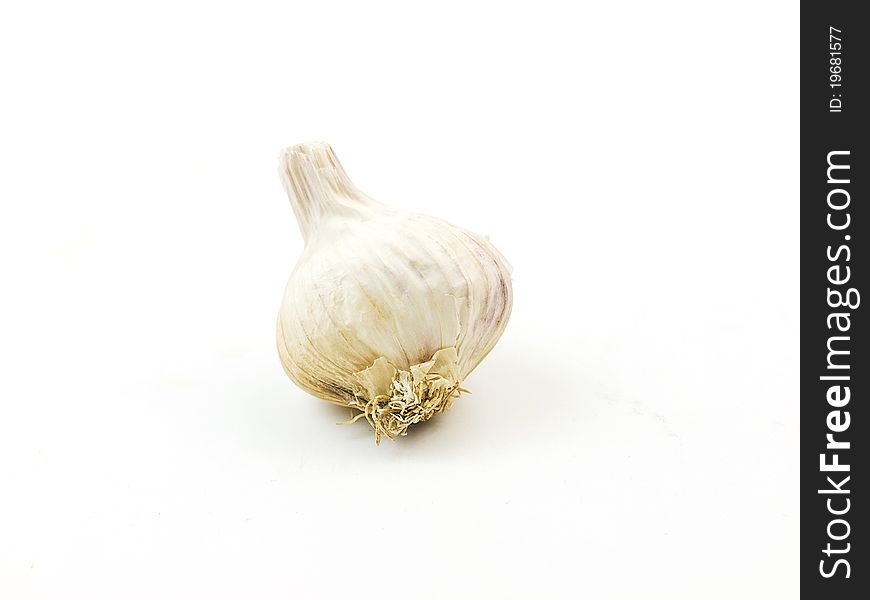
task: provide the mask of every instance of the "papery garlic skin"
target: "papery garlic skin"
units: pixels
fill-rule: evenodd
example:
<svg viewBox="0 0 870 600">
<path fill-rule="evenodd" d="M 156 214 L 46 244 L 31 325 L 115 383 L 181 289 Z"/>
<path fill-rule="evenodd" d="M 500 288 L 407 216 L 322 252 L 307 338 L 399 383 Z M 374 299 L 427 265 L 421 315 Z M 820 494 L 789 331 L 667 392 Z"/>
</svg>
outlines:
<svg viewBox="0 0 870 600">
<path fill-rule="evenodd" d="M 491 350 L 507 325 L 513 303 L 509 264 L 487 239 L 438 219 L 391 209 L 360 192 L 348 179 L 331 148 L 322 142 L 292 146 L 280 155 L 279 172 L 305 241 L 304 251 L 288 281 L 278 319 L 278 350 L 284 370 L 297 385 L 321 399 L 358 409 L 375 430 L 376 439 L 407 434 L 408 427 L 447 409 L 462 390 L 461 383 Z"/>
</svg>

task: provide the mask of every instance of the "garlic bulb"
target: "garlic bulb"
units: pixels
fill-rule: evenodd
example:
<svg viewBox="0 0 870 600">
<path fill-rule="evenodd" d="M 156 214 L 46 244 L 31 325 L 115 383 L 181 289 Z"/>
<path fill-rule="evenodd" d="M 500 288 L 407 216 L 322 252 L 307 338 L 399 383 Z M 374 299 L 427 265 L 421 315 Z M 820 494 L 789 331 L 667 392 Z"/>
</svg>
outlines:
<svg viewBox="0 0 870 600">
<path fill-rule="evenodd" d="M 463 390 L 461 383 L 491 350 L 506 327 L 512 305 L 510 265 L 486 239 L 438 219 L 392 209 L 363 194 L 349 180 L 329 145 L 319 142 L 290 147 L 280 155 L 279 172 L 305 242 L 304 251 L 288 281 L 278 319 L 278 349 L 282 364 L 291 380 L 316 397 L 361 411 L 350 423 L 364 417 L 374 430 L 376 440 L 406 435 L 409 427 L 449 408 Z"/>
</svg>

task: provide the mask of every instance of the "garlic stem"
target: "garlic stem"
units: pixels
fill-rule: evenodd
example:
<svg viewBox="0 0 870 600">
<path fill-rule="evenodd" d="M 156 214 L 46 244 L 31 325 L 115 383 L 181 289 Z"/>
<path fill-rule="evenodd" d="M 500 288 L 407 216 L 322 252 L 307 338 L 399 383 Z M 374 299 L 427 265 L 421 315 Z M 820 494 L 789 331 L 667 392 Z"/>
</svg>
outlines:
<svg viewBox="0 0 870 600">
<path fill-rule="evenodd" d="M 330 146 L 321 142 L 313 142 L 290 147 L 281 153 L 279 164 L 279 175 L 289 198 L 303 237 L 306 242 L 322 220 L 327 217 L 343 215 L 348 217 L 365 214 L 367 208 L 382 206 L 361 192 L 350 180 Z"/>
</svg>

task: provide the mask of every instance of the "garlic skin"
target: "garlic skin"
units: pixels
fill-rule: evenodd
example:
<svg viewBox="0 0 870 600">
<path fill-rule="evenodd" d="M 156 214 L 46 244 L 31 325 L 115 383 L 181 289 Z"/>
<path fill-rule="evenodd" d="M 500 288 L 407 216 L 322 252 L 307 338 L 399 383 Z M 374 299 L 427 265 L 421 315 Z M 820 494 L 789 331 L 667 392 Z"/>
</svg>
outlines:
<svg viewBox="0 0 870 600">
<path fill-rule="evenodd" d="M 351 183 L 328 143 L 308 143 L 287 148 L 279 158 L 279 175 L 288 195 L 305 242 L 304 251 L 288 281 L 278 318 L 277 343 L 282 365 L 292 381 L 316 397 L 361 411 L 353 421 L 364 417 L 374 429 L 376 439 L 406 435 L 409 427 L 449 408 L 462 389 L 461 383 L 495 345 L 507 325 L 512 306 L 511 269 L 504 257 L 484 238 L 436 218 L 396 210 L 367 197 Z"/>
</svg>

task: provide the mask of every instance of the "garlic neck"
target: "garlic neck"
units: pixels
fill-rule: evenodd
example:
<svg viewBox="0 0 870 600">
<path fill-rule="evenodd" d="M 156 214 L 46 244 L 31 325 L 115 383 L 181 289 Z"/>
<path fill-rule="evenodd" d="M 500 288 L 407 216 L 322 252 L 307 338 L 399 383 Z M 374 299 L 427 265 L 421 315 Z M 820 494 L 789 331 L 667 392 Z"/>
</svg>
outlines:
<svg viewBox="0 0 870 600">
<path fill-rule="evenodd" d="M 348 177 L 330 146 L 322 142 L 313 142 L 293 146 L 283 151 L 279 159 L 279 174 L 292 206 L 306 244 L 323 220 L 334 217 L 365 218 L 385 207 L 358 190 Z"/>
</svg>

